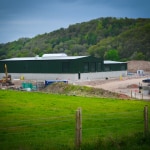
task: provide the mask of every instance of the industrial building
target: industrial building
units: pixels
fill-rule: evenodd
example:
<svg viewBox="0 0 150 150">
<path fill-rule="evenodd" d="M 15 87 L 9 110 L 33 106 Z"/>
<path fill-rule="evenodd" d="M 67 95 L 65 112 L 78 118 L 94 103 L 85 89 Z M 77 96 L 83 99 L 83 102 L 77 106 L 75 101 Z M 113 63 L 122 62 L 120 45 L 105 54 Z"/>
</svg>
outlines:
<svg viewBox="0 0 150 150">
<path fill-rule="evenodd" d="M 38 56 L 34 57 L 30 57 L 12 58 L 8 59 L 0 60 L 0 79 L 4 74 L 4 65 L 6 64 L 8 69 L 8 73 L 11 74 L 11 75 L 13 79 L 17 79 L 21 77 L 24 77 L 25 79 L 44 80 L 69 80 L 71 81 L 78 80 L 97 79 L 109 77 L 118 77 L 121 75 L 125 75 L 127 72 L 127 63 L 122 62 L 110 61 L 103 61 L 103 59 L 98 58 L 91 56 L 68 56 L 65 54 L 45 54 L 41 57 Z"/>
</svg>

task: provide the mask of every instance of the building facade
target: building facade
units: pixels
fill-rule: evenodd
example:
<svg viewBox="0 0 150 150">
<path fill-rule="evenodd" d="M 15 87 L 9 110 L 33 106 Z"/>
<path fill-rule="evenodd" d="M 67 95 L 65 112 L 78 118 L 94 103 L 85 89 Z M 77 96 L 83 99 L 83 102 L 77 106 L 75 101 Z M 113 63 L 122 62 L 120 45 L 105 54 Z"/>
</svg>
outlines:
<svg viewBox="0 0 150 150">
<path fill-rule="evenodd" d="M 103 61 L 102 59 L 90 56 L 76 56 L 58 55 L 52 54 L 50 55 L 44 55 L 41 57 L 35 56 L 37 57 L 35 57 L 13 58 L 9 59 L 0 60 L 0 78 L 5 75 L 4 74 L 4 67 L 6 63 L 8 69 L 8 73 L 11 74 L 12 78 L 20 78 L 22 75 L 25 79 L 42 80 L 57 80 L 55 79 L 64 80 L 76 80 L 97 79 L 107 77 L 112 77 L 119 76 L 123 74 L 126 74 L 127 68 L 127 64 L 122 62 L 107 61 Z"/>
</svg>

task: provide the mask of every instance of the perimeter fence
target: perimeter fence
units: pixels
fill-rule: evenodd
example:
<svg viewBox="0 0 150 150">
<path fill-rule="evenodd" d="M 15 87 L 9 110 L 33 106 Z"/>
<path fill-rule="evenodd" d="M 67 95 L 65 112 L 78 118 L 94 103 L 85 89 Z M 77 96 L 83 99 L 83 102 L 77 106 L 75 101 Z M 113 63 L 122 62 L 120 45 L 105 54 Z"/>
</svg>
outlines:
<svg viewBox="0 0 150 150">
<path fill-rule="evenodd" d="M 128 111 L 128 110 L 124 112 L 118 111 L 118 113 L 106 113 L 94 112 L 89 114 L 81 110 L 81 108 L 77 109 L 77 111 L 69 115 L 63 116 L 55 116 L 47 118 L 35 118 L 28 120 L 25 119 L 19 120 L 0 122 L 0 146 L 1 150 L 5 150 L 9 149 L 13 150 L 20 149 L 26 150 L 35 149 L 62 149 L 68 147 L 75 147 L 79 148 L 82 143 L 88 143 L 94 141 L 100 137 L 104 137 L 114 135 L 123 135 L 136 132 L 142 132 L 146 135 L 148 132 L 148 108 L 146 105 L 144 108 L 144 118 L 143 115 L 143 110 L 132 111 Z"/>
</svg>

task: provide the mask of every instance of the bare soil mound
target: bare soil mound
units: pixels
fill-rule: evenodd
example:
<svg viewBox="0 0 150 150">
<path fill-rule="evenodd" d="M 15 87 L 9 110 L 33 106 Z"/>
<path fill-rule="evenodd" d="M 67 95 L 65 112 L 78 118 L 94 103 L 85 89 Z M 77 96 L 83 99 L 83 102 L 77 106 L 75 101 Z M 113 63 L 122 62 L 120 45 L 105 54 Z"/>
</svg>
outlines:
<svg viewBox="0 0 150 150">
<path fill-rule="evenodd" d="M 126 87 L 128 88 L 136 88 L 140 87 L 136 84 L 131 84 Z"/>
<path fill-rule="evenodd" d="M 123 99 L 129 99 L 131 98 L 127 95 L 123 94 L 119 94 L 118 98 Z"/>
</svg>

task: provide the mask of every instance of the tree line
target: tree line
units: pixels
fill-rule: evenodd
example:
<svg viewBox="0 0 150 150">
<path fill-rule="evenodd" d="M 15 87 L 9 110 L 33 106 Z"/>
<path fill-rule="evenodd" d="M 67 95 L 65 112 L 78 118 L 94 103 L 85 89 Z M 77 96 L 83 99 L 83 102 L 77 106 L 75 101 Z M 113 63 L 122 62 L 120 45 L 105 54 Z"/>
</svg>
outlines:
<svg viewBox="0 0 150 150">
<path fill-rule="evenodd" d="M 41 56 L 45 53 L 65 53 L 73 56 L 80 55 L 90 55 L 107 59 L 122 61 L 133 60 L 146 60 L 150 61 L 150 19 L 142 18 L 134 19 L 126 18 L 122 18 L 109 17 L 105 18 L 100 18 L 96 19 L 86 22 L 79 23 L 71 25 L 67 28 L 61 28 L 52 32 L 38 35 L 33 38 L 21 38 L 15 41 L 3 44 L 0 44 L 0 59 L 3 59 L 15 57 L 30 57 L 38 55 Z"/>
</svg>

